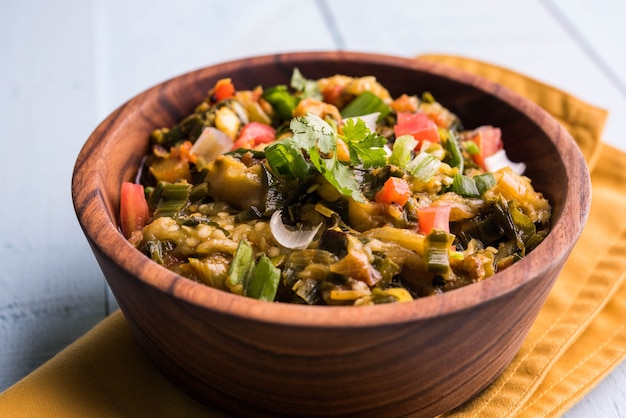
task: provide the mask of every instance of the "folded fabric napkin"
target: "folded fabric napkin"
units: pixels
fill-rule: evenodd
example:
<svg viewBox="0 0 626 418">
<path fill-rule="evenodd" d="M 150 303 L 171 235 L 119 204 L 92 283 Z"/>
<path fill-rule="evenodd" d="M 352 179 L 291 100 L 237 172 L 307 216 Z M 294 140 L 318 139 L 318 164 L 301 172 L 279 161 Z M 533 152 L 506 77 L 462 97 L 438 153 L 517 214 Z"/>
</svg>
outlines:
<svg viewBox="0 0 626 418">
<path fill-rule="evenodd" d="M 592 171 L 592 204 L 588 223 L 520 351 L 502 375 L 478 396 L 445 416 L 514 417 L 559 416 L 579 400 L 626 357 L 626 328 L 622 320 L 626 315 L 626 225 L 623 221 L 626 205 L 626 154 L 599 141 L 607 112 L 583 102 L 557 89 L 506 69 L 466 58 L 428 54 L 419 58 L 455 66 L 505 85 L 539 104 L 563 123 L 578 143 Z M 227 416 L 201 404 L 187 395 L 163 377 L 145 355 L 133 337 L 121 312 L 117 311 L 34 372 L 0 394 L 0 417 L 186 417 Z"/>
</svg>

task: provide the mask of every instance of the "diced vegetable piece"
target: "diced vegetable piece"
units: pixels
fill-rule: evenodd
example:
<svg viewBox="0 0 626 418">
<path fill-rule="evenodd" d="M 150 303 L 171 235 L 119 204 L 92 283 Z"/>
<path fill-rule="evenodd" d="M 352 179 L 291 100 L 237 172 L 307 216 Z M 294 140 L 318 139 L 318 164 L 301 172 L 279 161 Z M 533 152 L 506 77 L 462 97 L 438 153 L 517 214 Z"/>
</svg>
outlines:
<svg viewBox="0 0 626 418">
<path fill-rule="evenodd" d="M 244 295 L 244 290 L 248 283 L 247 282 L 249 277 L 254 269 L 255 262 L 252 248 L 246 240 L 241 240 L 239 243 L 233 258 L 231 262 L 225 282 L 225 284 L 232 292 L 240 295 Z"/>
<path fill-rule="evenodd" d="M 145 225 L 149 218 L 149 212 L 148 207 L 144 193 L 144 189 L 142 185 L 129 182 L 123 182 L 121 187 L 120 206 L 120 224 L 122 232 L 127 239 L 136 231 L 140 231 Z"/>
<path fill-rule="evenodd" d="M 257 299 L 267 301 L 273 301 L 276 295 L 280 278 L 280 269 L 274 266 L 269 258 L 263 253 L 257 264 L 248 288 L 247 289 L 245 295 Z"/>
<path fill-rule="evenodd" d="M 503 148 L 503 143 L 501 137 L 501 129 L 490 126 L 482 126 L 473 131 L 468 141 L 472 142 L 478 147 L 478 152 L 470 153 L 472 158 L 477 165 L 484 170 L 486 170 L 485 163 L 485 159 Z"/>
<path fill-rule="evenodd" d="M 397 228 L 389 226 L 385 226 L 377 228 L 373 228 L 365 232 L 362 236 L 366 237 L 375 238 L 384 242 L 393 242 L 420 255 L 424 255 L 424 235 L 418 234 L 413 231 L 406 229 Z"/>
<path fill-rule="evenodd" d="M 505 232 L 508 238 L 516 241 L 518 249 L 521 250 L 523 257 L 525 254 L 526 244 L 536 233 L 536 229 L 531 219 L 520 211 L 515 200 L 507 202 L 501 195 L 495 203 L 495 218 L 499 225 Z"/>
<path fill-rule="evenodd" d="M 263 98 L 272 105 L 272 107 L 281 119 L 286 120 L 291 119 L 293 111 L 296 107 L 298 103 L 298 99 L 290 93 L 285 85 L 279 85 L 268 88 L 263 94 Z"/>
<path fill-rule="evenodd" d="M 225 288 L 225 280 L 227 276 L 227 264 L 226 264 L 223 256 L 216 254 L 201 260 L 191 257 L 189 259 L 189 265 L 199 281 L 213 288 L 224 290 Z"/>
<path fill-rule="evenodd" d="M 233 147 L 233 140 L 227 135 L 215 127 L 205 127 L 200 135 L 190 150 L 191 155 L 202 157 L 207 162 L 213 161 L 218 156 L 232 149 Z"/>
<path fill-rule="evenodd" d="M 175 217 L 179 211 L 186 206 L 189 194 L 191 190 L 191 185 L 187 183 L 164 183 L 160 196 L 160 199 L 157 205 L 154 213 L 154 217 Z"/>
<path fill-rule="evenodd" d="M 413 300 L 413 298 L 409 292 L 406 289 L 402 288 L 390 288 L 385 290 L 385 293 L 390 296 L 394 297 L 397 301 L 398 302 L 409 302 Z"/>
<path fill-rule="evenodd" d="M 157 181 L 164 181 L 172 183 L 180 179 L 190 180 L 191 176 L 189 166 L 189 162 L 185 160 L 181 160 L 178 155 L 173 153 L 169 156 L 155 161 L 149 168 L 150 173 L 154 176 Z"/>
<path fill-rule="evenodd" d="M 454 235 L 448 233 L 444 231 L 433 229 L 426 237 L 426 255 L 427 269 L 432 272 L 438 274 L 447 275 L 450 269 L 449 256 L 450 247 L 454 239 Z"/>
<path fill-rule="evenodd" d="M 276 132 L 272 126 L 257 122 L 251 122 L 243 126 L 237 138 L 232 147 L 233 151 L 240 148 L 249 149 L 254 149 L 257 145 L 270 143 L 274 141 Z"/>
<path fill-rule="evenodd" d="M 382 99 L 375 94 L 369 91 L 363 91 L 345 107 L 341 111 L 342 118 L 358 117 L 359 116 L 366 115 L 379 112 L 378 120 L 382 119 L 390 113 L 391 109 Z"/>
<path fill-rule="evenodd" d="M 420 152 L 416 157 L 407 164 L 406 169 L 408 171 L 419 180 L 423 182 L 428 182 L 438 170 L 441 164 L 439 160 L 432 155 L 426 152 Z"/>
<path fill-rule="evenodd" d="M 230 78 L 227 78 L 218 80 L 213 90 L 213 93 L 211 99 L 217 102 L 224 100 L 233 96 L 235 92 L 235 88 Z"/>
<path fill-rule="evenodd" d="M 146 249 L 148 254 L 152 260 L 161 265 L 165 264 L 164 263 L 163 254 L 163 245 L 161 241 L 157 239 L 150 239 L 146 244 Z"/>
<path fill-rule="evenodd" d="M 216 111 L 215 118 L 215 124 L 216 128 L 223 132 L 227 135 L 234 140 L 241 125 L 241 120 L 233 110 L 226 106 L 223 106 Z"/>
<path fill-rule="evenodd" d="M 518 174 L 523 174 L 526 168 L 526 164 L 522 162 L 514 162 L 509 159 L 504 149 L 500 149 L 493 154 L 489 156 L 484 158 L 485 169 L 490 172 L 494 172 L 500 169 L 505 167 L 509 167 Z"/>
<path fill-rule="evenodd" d="M 473 177 L 475 183 L 479 193 L 482 196 L 486 191 L 490 189 L 496 184 L 495 177 L 490 173 L 486 173 L 484 174 L 480 174 Z"/>
<path fill-rule="evenodd" d="M 317 304 L 320 299 L 319 288 L 320 281 L 310 278 L 305 278 L 297 281 L 292 288 L 295 294 L 308 304 L 310 305 Z"/>
<path fill-rule="evenodd" d="M 449 157 L 447 160 L 448 164 L 452 167 L 456 167 L 461 175 L 464 171 L 464 160 L 460 150 L 460 148 L 455 135 L 452 131 L 448 131 L 447 139 L 445 142 L 445 148 L 448 153 Z"/>
<path fill-rule="evenodd" d="M 420 232 L 424 234 L 429 234 L 434 230 L 449 232 L 449 220 L 451 207 L 448 205 L 433 205 L 433 206 L 418 208 L 417 210 Z"/>
<path fill-rule="evenodd" d="M 454 176 L 451 190 L 456 194 L 467 197 L 480 197 L 480 194 L 475 182 L 473 179 L 467 176 L 458 173 Z"/>
<path fill-rule="evenodd" d="M 292 249 L 304 249 L 310 244 L 321 227 L 322 223 L 319 224 L 314 228 L 310 230 L 296 230 L 292 231 L 286 228 L 282 221 L 282 211 L 278 211 L 274 212 L 270 220 L 270 229 L 273 237 L 281 246 Z"/>
<path fill-rule="evenodd" d="M 265 155 L 268 163 L 277 174 L 287 175 L 296 178 L 303 178 L 307 176 L 309 172 L 309 165 L 301 152 L 294 144 L 292 140 L 281 140 L 272 144 L 265 149 Z"/>
<path fill-rule="evenodd" d="M 411 135 L 404 135 L 396 138 L 393 146 L 392 153 L 389 159 L 389 163 L 404 169 L 411 159 L 413 150 L 417 147 L 418 141 Z"/>
<path fill-rule="evenodd" d="M 369 286 L 374 286 L 381 278 L 381 274 L 371 266 L 366 253 L 362 249 L 358 248 L 351 248 L 347 255 L 335 263 L 330 266 L 330 271 L 334 273 L 340 274 L 365 283 Z"/>
<path fill-rule="evenodd" d="M 368 288 L 364 288 L 360 289 L 332 289 L 329 296 L 331 300 L 338 301 L 353 301 L 366 296 L 370 296 L 371 292 Z"/>
<path fill-rule="evenodd" d="M 403 179 L 395 177 L 390 177 L 384 184 L 380 191 L 375 194 L 375 201 L 378 203 L 383 203 L 390 204 L 395 203 L 402 206 L 407 202 L 411 195 L 409 184 Z"/>
<path fill-rule="evenodd" d="M 436 123 L 429 118 L 425 113 L 417 113 L 401 112 L 397 114 L 397 123 L 394 127 L 394 132 L 397 137 L 404 135 L 412 135 L 418 142 L 418 147 L 423 141 L 427 141 L 437 143 L 440 141 L 439 131 Z"/>
</svg>

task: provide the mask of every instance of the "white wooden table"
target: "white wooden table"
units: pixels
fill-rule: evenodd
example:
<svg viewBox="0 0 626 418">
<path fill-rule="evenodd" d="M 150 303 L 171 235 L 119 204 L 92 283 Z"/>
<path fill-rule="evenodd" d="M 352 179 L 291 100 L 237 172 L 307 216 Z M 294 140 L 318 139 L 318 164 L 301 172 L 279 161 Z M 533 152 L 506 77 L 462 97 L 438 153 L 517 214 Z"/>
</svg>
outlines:
<svg viewBox="0 0 626 418">
<path fill-rule="evenodd" d="M 556 0 L 502 1 L 495 0 L 385 1 L 353 0 L 268 1 L 146 0 L 0 0 L 0 54 L 0 272 L 0 392 L 23 377 L 104 318 L 116 305 L 76 221 L 70 197 L 70 183 L 74 161 L 86 137 L 108 113 L 137 93 L 158 82 L 190 70 L 226 60 L 260 54 L 301 50 L 350 50 L 411 56 L 432 52 L 463 55 L 507 66 L 563 89 L 611 112 L 605 131 L 605 141 L 626 151 L 622 122 L 626 114 L 626 0 L 596 2 Z M 622 417 L 626 415 L 626 364 L 621 365 L 568 413 L 567 417 Z"/>
</svg>

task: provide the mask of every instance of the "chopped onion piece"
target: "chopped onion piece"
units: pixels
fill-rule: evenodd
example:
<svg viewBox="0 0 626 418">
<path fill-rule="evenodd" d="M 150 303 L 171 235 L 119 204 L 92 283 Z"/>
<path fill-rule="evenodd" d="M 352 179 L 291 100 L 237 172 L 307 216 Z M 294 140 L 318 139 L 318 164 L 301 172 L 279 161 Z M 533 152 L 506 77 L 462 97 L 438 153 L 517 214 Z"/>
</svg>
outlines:
<svg viewBox="0 0 626 418">
<path fill-rule="evenodd" d="M 279 210 L 274 212 L 270 220 L 270 229 L 276 241 L 284 247 L 292 249 L 305 249 L 310 244 L 321 227 L 322 223 L 310 230 L 303 230 L 291 231 L 286 228 L 282 221 L 282 211 Z"/>
<path fill-rule="evenodd" d="M 376 124 L 379 117 L 381 113 L 379 112 L 376 112 L 365 115 L 347 118 L 343 120 L 344 124 L 348 119 L 354 119 L 356 124 L 356 119 L 361 119 L 372 132 L 376 132 Z"/>
<path fill-rule="evenodd" d="M 231 104 L 232 108 L 243 125 L 245 125 L 249 123 L 249 119 L 247 113 L 245 109 L 241 103 L 237 101 L 232 101 Z"/>
<path fill-rule="evenodd" d="M 526 164 L 522 162 L 517 163 L 509 160 L 504 149 L 501 149 L 492 155 L 484 159 L 485 167 L 488 172 L 494 172 L 504 167 L 510 167 L 516 174 L 522 175 L 526 168 Z"/>
<path fill-rule="evenodd" d="M 202 157 L 208 162 L 212 161 L 218 156 L 230 151 L 234 142 L 228 135 L 216 128 L 212 127 L 205 127 L 201 134 L 190 149 L 191 154 Z"/>
</svg>

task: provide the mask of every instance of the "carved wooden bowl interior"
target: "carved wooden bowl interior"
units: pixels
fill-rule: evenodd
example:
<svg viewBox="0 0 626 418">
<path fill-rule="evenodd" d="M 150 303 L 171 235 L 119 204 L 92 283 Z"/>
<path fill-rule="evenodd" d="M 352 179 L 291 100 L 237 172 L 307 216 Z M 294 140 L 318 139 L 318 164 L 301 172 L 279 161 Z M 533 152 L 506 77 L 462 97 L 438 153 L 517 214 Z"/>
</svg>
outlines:
<svg viewBox="0 0 626 418">
<path fill-rule="evenodd" d="M 379 55 L 342 52 L 284 54 L 251 58 L 200 69 L 164 82 L 131 99 L 101 123 L 87 141 L 76 162 L 72 190 L 77 217 L 112 290 L 138 341 L 162 372 L 184 390 L 213 407 L 240 416 L 347 416 L 431 416 L 452 409 L 477 394 L 499 375 L 515 355 L 546 298 L 586 220 L 590 202 L 590 182 L 584 159 L 568 133 L 542 109 L 499 85 L 447 67 L 418 60 Z M 423 298 L 410 303 L 359 307 L 304 306 L 263 302 L 209 288 L 177 275 L 151 261 L 128 243 L 117 228 L 120 183 L 134 178 L 141 159 L 148 149 L 148 135 L 153 128 L 175 124 L 199 103 L 219 78 L 230 77 L 239 89 L 288 83 L 294 66 L 310 79 L 341 73 L 354 76 L 373 75 L 395 95 L 430 91 L 441 103 L 459 115 L 467 129 L 488 123 L 501 128 L 508 155 L 515 161 L 524 161 L 535 188 L 545 194 L 553 206 L 552 232 L 530 255 L 490 279 L 440 295 Z"/>
</svg>

